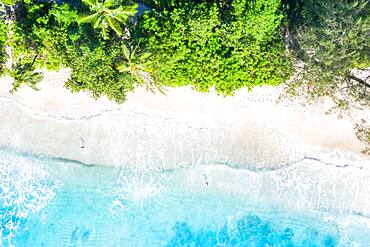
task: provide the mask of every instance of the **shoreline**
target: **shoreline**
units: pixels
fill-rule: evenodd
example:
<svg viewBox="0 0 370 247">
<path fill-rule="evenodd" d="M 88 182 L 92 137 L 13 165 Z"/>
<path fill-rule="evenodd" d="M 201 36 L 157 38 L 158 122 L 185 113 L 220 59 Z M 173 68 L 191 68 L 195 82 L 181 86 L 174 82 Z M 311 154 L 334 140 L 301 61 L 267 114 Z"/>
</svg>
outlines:
<svg viewBox="0 0 370 247">
<path fill-rule="evenodd" d="M 247 166 L 252 169 L 272 169 L 291 164 L 309 156 L 314 150 L 321 149 L 329 153 L 348 153 L 348 156 L 357 156 L 361 159 L 370 159 L 360 154 L 362 145 L 356 137 L 352 122 L 349 117 L 339 118 L 333 114 L 329 115 L 324 114 L 331 104 L 326 102 L 305 107 L 295 102 L 277 102 L 282 91 L 281 87 L 269 87 L 255 88 L 250 92 L 242 89 L 232 97 L 217 96 L 214 92 L 206 93 L 199 93 L 187 87 L 169 89 L 165 94 L 153 94 L 141 88 L 130 94 L 127 101 L 120 106 L 104 97 L 97 100 L 93 99 L 85 92 L 73 93 L 63 87 L 64 83 L 68 78 L 68 69 L 57 72 L 47 72 L 44 79 L 38 86 L 40 90 L 36 91 L 24 86 L 12 95 L 8 92 L 12 80 L 7 77 L 0 78 L 0 119 L 2 140 L 0 144 L 50 156 L 74 160 L 89 164 L 110 165 L 130 165 L 150 167 L 160 159 L 160 167 L 169 168 L 175 163 L 219 163 L 228 162 L 242 167 Z M 171 159 L 163 157 L 166 152 L 174 155 Z M 144 159 L 141 154 L 149 151 Z"/>
<path fill-rule="evenodd" d="M 203 94 L 184 88 L 171 89 L 166 96 L 159 94 L 154 95 L 141 89 L 131 94 L 127 102 L 119 105 L 104 98 L 93 100 L 85 93 L 71 93 L 63 87 L 63 79 L 54 79 L 61 74 L 49 73 L 37 92 L 24 86 L 14 95 L 9 95 L 4 79 L 0 86 L 0 149 L 6 147 L 36 154 L 41 158 L 51 158 L 62 167 L 68 162 L 105 167 L 114 167 L 142 174 L 157 172 L 177 171 L 178 181 L 183 182 L 194 191 L 203 191 L 207 180 L 207 193 L 231 195 L 236 198 L 251 198 L 262 203 L 270 203 L 294 210 L 333 212 L 339 216 L 350 214 L 370 217 L 369 194 L 370 158 L 359 154 L 360 146 L 349 118 L 338 119 L 333 115 L 320 115 L 317 109 L 325 108 L 303 108 L 299 105 L 276 104 L 279 88 L 258 88 L 249 93 L 245 90 L 238 93 L 235 97 L 223 98 L 212 93 Z"/>
</svg>

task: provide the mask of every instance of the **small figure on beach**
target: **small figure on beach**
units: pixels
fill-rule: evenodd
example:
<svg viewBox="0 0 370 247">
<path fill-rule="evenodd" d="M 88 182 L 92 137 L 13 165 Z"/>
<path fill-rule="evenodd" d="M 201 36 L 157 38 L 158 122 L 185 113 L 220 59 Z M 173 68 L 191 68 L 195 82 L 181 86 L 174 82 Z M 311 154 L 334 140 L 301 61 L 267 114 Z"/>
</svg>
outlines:
<svg viewBox="0 0 370 247">
<path fill-rule="evenodd" d="M 81 146 L 80 147 L 81 149 L 85 148 L 84 140 L 81 136 L 80 138 L 81 142 Z"/>
<path fill-rule="evenodd" d="M 209 184 L 208 180 L 208 176 L 205 174 L 203 174 L 203 178 L 205 182 L 205 185 L 208 186 Z"/>
</svg>

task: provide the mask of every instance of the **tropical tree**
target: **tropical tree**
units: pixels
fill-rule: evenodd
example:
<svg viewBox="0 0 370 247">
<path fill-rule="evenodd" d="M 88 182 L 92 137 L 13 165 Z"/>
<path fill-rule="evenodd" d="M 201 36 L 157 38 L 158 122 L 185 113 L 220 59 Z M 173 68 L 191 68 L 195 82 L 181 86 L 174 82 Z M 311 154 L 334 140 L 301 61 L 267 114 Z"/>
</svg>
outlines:
<svg viewBox="0 0 370 247">
<path fill-rule="evenodd" d="M 156 89 L 162 93 L 164 93 L 163 87 L 158 83 L 154 83 L 152 77 L 153 69 L 152 62 L 149 60 L 152 54 L 148 52 L 138 52 L 138 46 L 132 47 L 134 46 L 127 46 L 124 44 L 122 45 L 123 55 L 123 59 L 116 68 L 121 72 L 127 74 L 128 78 L 139 85 L 144 86 L 148 90 L 154 93 Z"/>
<path fill-rule="evenodd" d="M 367 81 L 353 74 L 353 69 L 365 69 L 370 66 L 370 43 L 369 39 L 370 27 L 370 2 L 367 0 L 349 1 L 343 0 L 330 0 L 324 1 L 312 0 L 308 0 L 303 2 L 299 9 L 301 12 L 300 17 L 302 24 L 295 26 L 292 33 L 295 41 L 291 46 L 298 58 L 304 62 L 304 67 L 298 80 L 293 83 L 294 87 L 304 85 L 307 89 L 312 97 L 316 98 L 323 95 L 337 97 L 338 93 L 345 93 L 362 102 L 368 104 L 370 97 L 369 93 L 370 87 Z"/>
<path fill-rule="evenodd" d="M 83 3 L 89 6 L 91 13 L 87 15 L 82 15 L 77 19 L 78 23 L 91 23 L 94 28 L 101 30 L 104 38 L 107 39 L 109 38 L 108 33 L 109 29 L 112 29 L 117 35 L 122 36 L 122 31 L 121 24 L 125 24 L 130 16 L 134 16 L 137 12 L 138 4 L 136 3 L 131 6 L 122 6 L 121 4 L 117 4 L 116 0 L 82 0 Z"/>
<path fill-rule="evenodd" d="M 34 63 L 36 59 L 36 57 L 35 57 L 32 63 L 22 63 L 21 60 L 17 61 L 16 63 L 12 64 L 11 69 L 5 68 L 6 73 L 14 79 L 13 86 L 12 84 L 13 87 L 10 92 L 12 93 L 16 91 L 20 86 L 24 84 L 29 86 L 30 87 L 35 90 L 39 90 L 37 89 L 36 84 L 40 82 L 43 78 L 42 74 L 40 72 L 36 72 L 34 67 Z"/>
</svg>

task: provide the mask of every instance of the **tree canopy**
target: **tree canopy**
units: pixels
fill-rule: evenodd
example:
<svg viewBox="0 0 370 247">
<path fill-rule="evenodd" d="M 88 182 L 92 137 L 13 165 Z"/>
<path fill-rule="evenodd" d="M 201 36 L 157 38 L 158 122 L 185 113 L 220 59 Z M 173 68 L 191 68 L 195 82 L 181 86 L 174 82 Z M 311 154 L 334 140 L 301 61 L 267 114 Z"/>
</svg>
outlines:
<svg viewBox="0 0 370 247">
<path fill-rule="evenodd" d="M 313 99 L 324 95 L 334 97 L 338 95 L 350 96 L 366 104 L 370 103 L 370 85 L 365 81 L 354 74 L 352 70 L 356 68 L 363 69 L 370 67 L 370 2 L 366 0 L 351 1 L 345 0 L 330 0 L 324 1 L 308 0 L 296 5 L 290 9 L 293 14 L 290 20 L 292 41 L 291 47 L 295 58 L 304 62 L 304 68 L 301 72 L 301 76 L 293 84 L 294 87 L 306 87 L 310 90 L 309 94 Z"/>
<path fill-rule="evenodd" d="M 157 70 L 153 72 L 154 79 L 169 85 L 190 85 L 201 91 L 207 91 L 214 86 L 218 92 L 225 95 L 231 94 L 242 87 L 251 88 L 261 84 L 277 85 L 289 77 L 291 69 L 290 59 L 284 53 L 283 39 L 280 30 L 283 15 L 280 9 L 280 0 L 260 0 L 253 3 L 246 0 L 232 1 L 227 9 L 214 2 L 186 2 L 180 1 L 171 3 L 168 7 L 145 14 L 139 24 L 136 36 L 143 46 L 153 54 L 152 58 Z"/>
<path fill-rule="evenodd" d="M 0 73 L 4 73 L 4 65 L 8 55 L 21 60 L 15 62 L 33 65 L 22 67 L 32 69 L 45 67 L 51 70 L 58 70 L 62 67 L 72 68 L 71 78 L 65 85 L 74 91 L 86 90 L 96 97 L 103 95 L 122 103 L 127 93 L 137 86 L 146 86 L 152 90 L 166 86 L 179 86 L 188 85 L 200 91 L 207 91 L 214 87 L 220 95 L 230 95 L 242 87 L 250 88 L 264 84 L 277 85 L 288 80 L 299 60 L 304 66 L 298 77 L 289 86 L 291 92 L 305 92 L 313 99 L 324 95 L 334 97 L 341 93 L 368 105 L 370 95 L 368 83 L 354 74 L 353 69 L 370 67 L 370 3 L 366 0 L 230 0 L 144 0 L 145 7 L 131 0 L 74 0 L 54 1 L 28 0 L 2 0 L 0 5 L 8 8 L 0 21 Z M 6 45 L 10 48 L 11 54 L 5 52 Z"/>
</svg>

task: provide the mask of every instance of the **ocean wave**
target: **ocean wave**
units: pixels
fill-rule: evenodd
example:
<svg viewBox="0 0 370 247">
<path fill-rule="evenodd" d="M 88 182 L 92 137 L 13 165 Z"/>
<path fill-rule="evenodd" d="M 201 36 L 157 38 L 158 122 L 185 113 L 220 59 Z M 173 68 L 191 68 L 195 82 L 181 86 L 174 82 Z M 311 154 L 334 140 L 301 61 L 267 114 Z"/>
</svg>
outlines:
<svg viewBox="0 0 370 247">
<path fill-rule="evenodd" d="M 13 241 L 16 236 L 22 229 L 25 225 L 30 214 L 36 213 L 45 208 L 56 195 L 56 191 L 60 184 L 50 176 L 45 165 L 39 160 L 34 160 L 7 152 L 5 153 L 0 150 L 0 239 L 0 243 L 6 246 L 13 246 Z"/>
</svg>

